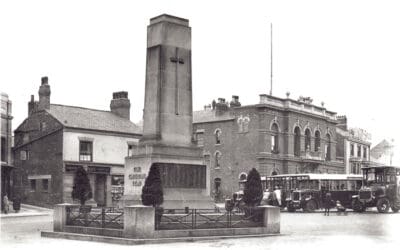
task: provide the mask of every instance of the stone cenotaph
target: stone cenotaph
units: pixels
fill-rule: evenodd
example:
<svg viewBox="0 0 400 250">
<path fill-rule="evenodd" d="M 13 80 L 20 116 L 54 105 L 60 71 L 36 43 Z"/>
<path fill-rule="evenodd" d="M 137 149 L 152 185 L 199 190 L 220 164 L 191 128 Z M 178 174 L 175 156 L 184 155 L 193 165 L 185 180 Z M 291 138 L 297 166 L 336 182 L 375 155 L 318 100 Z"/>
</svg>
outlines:
<svg viewBox="0 0 400 250">
<path fill-rule="evenodd" d="M 192 85 L 191 42 L 191 28 L 187 19 L 172 16 L 164 14 L 150 19 L 150 24 L 147 28 L 147 54 L 146 67 L 145 98 L 143 120 L 143 136 L 134 150 L 132 156 L 127 157 L 125 161 L 125 172 L 124 197 L 125 205 L 134 205 L 141 204 L 141 194 L 145 179 L 152 165 L 158 166 L 161 176 L 164 194 L 164 202 L 162 206 L 167 209 L 188 207 L 193 208 L 213 208 L 213 202 L 210 196 L 210 170 L 204 160 L 201 149 L 194 144 L 192 138 Z"/>
</svg>

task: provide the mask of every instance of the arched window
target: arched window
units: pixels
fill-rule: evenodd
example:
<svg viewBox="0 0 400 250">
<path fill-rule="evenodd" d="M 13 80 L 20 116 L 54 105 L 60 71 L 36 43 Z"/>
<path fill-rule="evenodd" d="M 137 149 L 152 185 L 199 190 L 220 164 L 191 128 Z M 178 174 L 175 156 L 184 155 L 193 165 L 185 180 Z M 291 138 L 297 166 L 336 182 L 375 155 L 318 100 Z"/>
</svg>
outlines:
<svg viewBox="0 0 400 250">
<path fill-rule="evenodd" d="M 311 149 L 311 134 L 310 129 L 307 128 L 305 131 L 305 151 L 310 151 Z"/>
<path fill-rule="evenodd" d="M 325 153 L 325 159 L 328 161 L 332 160 L 331 159 L 331 138 L 329 134 L 327 134 L 326 137 Z"/>
<path fill-rule="evenodd" d="M 294 155 L 296 156 L 300 156 L 300 136 L 301 138 L 300 128 L 298 127 L 296 127 L 294 131 Z"/>
<path fill-rule="evenodd" d="M 220 162 L 221 156 L 221 152 L 217 151 L 215 153 L 215 161 L 214 168 L 220 168 Z"/>
<path fill-rule="evenodd" d="M 245 173 L 241 173 L 239 176 L 239 181 L 246 181 L 247 179 L 247 174 Z"/>
<path fill-rule="evenodd" d="M 318 130 L 316 131 L 315 132 L 315 140 L 314 151 L 316 152 L 320 151 L 321 140 L 320 136 L 320 132 Z"/>
<path fill-rule="evenodd" d="M 215 135 L 216 144 L 221 144 L 221 129 L 216 129 L 214 133 Z"/>
<path fill-rule="evenodd" d="M 276 123 L 274 123 L 271 128 L 272 132 L 271 139 L 271 152 L 275 154 L 278 154 L 279 152 L 279 131 L 278 127 Z"/>
</svg>

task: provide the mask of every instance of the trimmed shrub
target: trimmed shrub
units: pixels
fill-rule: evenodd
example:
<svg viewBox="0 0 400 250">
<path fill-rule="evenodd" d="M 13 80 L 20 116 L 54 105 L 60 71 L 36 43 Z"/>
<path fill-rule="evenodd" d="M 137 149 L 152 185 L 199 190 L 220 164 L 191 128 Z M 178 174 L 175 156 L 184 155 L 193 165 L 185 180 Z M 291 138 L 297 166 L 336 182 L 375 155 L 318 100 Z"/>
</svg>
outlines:
<svg viewBox="0 0 400 250">
<path fill-rule="evenodd" d="M 258 172 L 254 167 L 248 174 L 247 179 L 243 192 L 243 200 L 246 205 L 247 206 L 251 207 L 258 206 L 260 203 L 263 197 L 263 191 L 260 174 Z"/>
<path fill-rule="evenodd" d="M 142 189 L 141 200 L 142 198 L 142 205 L 157 207 L 163 203 L 163 192 L 160 174 L 159 170 L 156 166 L 152 165 L 149 171 L 149 173 L 145 181 L 145 183 Z"/>
<path fill-rule="evenodd" d="M 81 205 L 83 206 L 87 200 L 91 199 L 93 195 L 92 192 L 89 179 L 87 175 L 87 172 L 82 168 L 84 167 L 79 167 L 75 173 L 73 189 L 71 195 L 73 199 L 79 200 Z"/>
</svg>

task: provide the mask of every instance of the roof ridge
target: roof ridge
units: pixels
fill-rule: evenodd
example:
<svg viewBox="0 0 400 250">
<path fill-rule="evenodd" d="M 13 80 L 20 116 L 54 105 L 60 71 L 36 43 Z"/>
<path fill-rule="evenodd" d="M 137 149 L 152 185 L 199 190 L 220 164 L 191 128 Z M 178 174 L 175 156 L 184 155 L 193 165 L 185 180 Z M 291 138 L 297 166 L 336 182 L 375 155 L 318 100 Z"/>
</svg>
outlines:
<svg viewBox="0 0 400 250">
<path fill-rule="evenodd" d="M 61 106 L 65 107 L 78 108 L 87 110 L 98 111 L 110 113 L 113 113 L 109 110 L 104 110 L 91 108 L 76 106 L 71 105 L 55 104 L 50 104 L 50 106 Z"/>
</svg>

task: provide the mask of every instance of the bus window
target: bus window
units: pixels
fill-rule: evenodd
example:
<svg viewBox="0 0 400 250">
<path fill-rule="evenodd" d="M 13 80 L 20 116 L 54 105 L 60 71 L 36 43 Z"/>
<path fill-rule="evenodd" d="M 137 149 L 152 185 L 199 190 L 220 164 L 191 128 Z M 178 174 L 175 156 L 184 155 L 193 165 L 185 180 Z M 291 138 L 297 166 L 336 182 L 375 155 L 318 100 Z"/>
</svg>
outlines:
<svg viewBox="0 0 400 250">
<path fill-rule="evenodd" d="M 367 181 L 368 182 L 374 182 L 375 180 L 375 173 L 374 169 L 369 169 L 366 171 L 365 178 Z"/>
<path fill-rule="evenodd" d="M 300 180 L 298 184 L 299 184 L 299 187 L 297 187 L 301 190 L 302 189 L 306 189 L 306 187 L 307 189 L 306 184 L 304 180 Z"/>
<path fill-rule="evenodd" d="M 317 180 L 314 180 L 310 181 L 309 189 L 310 187 L 310 189 L 319 190 L 319 185 L 317 184 L 319 184 Z"/>
<path fill-rule="evenodd" d="M 350 185 L 349 189 L 352 191 L 356 190 L 356 185 L 357 187 L 356 181 L 352 181 L 349 183 Z"/>
<path fill-rule="evenodd" d="M 384 172 L 381 170 L 376 170 L 375 173 L 375 179 L 376 183 L 384 183 L 385 179 L 384 181 Z"/>
<path fill-rule="evenodd" d="M 297 177 L 293 177 L 292 179 L 291 177 L 291 189 L 294 190 L 299 187 L 298 181 Z"/>
<path fill-rule="evenodd" d="M 395 184 L 396 182 L 396 176 L 392 175 L 387 175 L 386 178 L 386 184 Z"/>
<path fill-rule="evenodd" d="M 340 186 L 340 190 L 347 190 L 346 181 L 339 181 Z"/>
<path fill-rule="evenodd" d="M 329 190 L 329 182 L 326 180 L 322 180 L 320 181 L 321 183 L 321 191 L 325 191 Z"/>
</svg>

